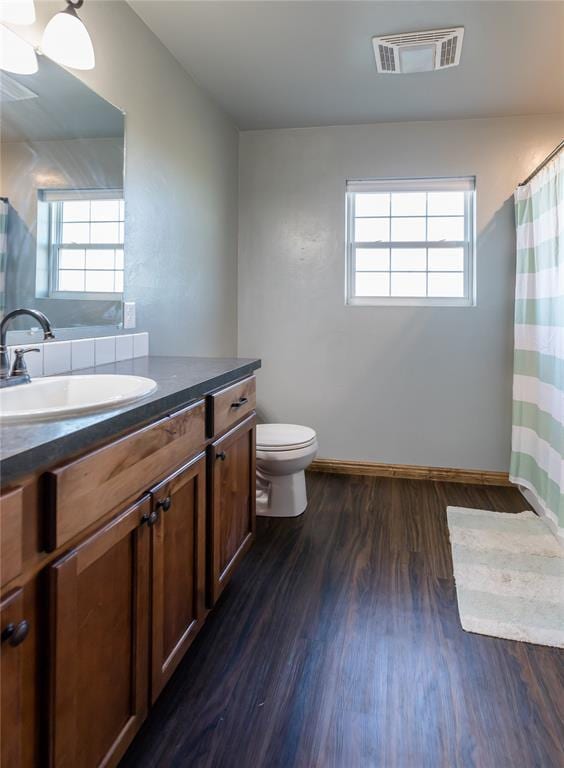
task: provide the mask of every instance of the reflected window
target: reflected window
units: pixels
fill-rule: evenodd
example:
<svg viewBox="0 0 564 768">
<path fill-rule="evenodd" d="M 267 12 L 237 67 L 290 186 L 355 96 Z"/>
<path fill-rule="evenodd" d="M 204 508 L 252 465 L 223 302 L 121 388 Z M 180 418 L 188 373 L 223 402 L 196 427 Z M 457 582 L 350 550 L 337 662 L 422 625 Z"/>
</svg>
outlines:
<svg viewBox="0 0 564 768">
<path fill-rule="evenodd" d="M 123 190 L 44 190 L 39 197 L 47 207 L 49 240 L 48 247 L 50 267 L 50 295 L 64 297 L 80 294 L 77 298 L 104 298 L 123 293 L 124 275 L 124 207 Z"/>
<path fill-rule="evenodd" d="M 444 178 L 440 179 L 391 179 L 348 181 L 346 191 L 347 213 L 347 304 L 429 305 L 466 306 L 474 304 L 474 212 L 475 178 Z"/>
</svg>

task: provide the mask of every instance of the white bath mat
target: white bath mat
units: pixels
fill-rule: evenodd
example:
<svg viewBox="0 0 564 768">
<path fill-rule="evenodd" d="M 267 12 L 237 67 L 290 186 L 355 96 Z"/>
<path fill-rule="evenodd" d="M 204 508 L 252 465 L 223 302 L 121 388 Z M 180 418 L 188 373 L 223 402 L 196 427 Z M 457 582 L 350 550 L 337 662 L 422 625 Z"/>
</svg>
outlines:
<svg viewBox="0 0 564 768">
<path fill-rule="evenodd" d="M 460 619 L 463 628 L 468 631 L 498 637 L 564 648 L 564 549 L 541 518 L 530 511 L 511 514 L 457 507 L 447 507 L 447 513 Z"/>
</svg>

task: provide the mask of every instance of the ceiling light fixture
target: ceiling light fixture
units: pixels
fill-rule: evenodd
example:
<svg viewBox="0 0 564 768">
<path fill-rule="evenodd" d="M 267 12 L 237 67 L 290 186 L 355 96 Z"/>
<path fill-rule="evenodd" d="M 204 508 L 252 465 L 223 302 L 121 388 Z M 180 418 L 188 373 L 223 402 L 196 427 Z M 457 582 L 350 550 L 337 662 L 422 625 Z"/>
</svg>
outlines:
<svg viewBox="0 0 564 768">
<path fill-rule="evenodd" d="M 52 18 L 47 25 L 44 31 L 42 41 L 42 52 L 57 63 L 70 68 L 84 70 L 93 69 L 95 65 L 95 57 L 91 39 L 85 26 L 75 11 L 83 5 L 83 0 L 67 0 L 67 7 Z"/>
<path fill-rule="evenodd" d="M 16 74 L 32 74 L 38 71 L 38 64 L 36 54 L 32 45 L 19 37 L 10 29 L 0 23 L 0 69 Z"/>
<path fill-rule="evenodd" d="M 18 25 L 29 25 L 34 23 L 36 18 L 34 0 L 0 0 L 0 22 Z"/>
</svg>

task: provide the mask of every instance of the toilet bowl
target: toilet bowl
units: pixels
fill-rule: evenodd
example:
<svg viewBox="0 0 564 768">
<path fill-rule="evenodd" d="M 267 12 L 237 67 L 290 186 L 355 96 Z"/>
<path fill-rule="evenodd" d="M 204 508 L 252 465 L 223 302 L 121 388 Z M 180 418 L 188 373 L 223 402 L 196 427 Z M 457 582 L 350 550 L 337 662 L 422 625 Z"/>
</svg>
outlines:
<svg viewBox="0 0 564 768">
<path fill-rule="evenodd" d="M 318 447 L 316 433 L 312 428 L 291 424 L 257 424 L 256 449 L 257 479 L 256 483 L 257 515 L 277 517 L 294 517 L 303 513 L 307 505 L 307 499 L 304 470 L 310 465 L 317 453 Z"/>
</svg>

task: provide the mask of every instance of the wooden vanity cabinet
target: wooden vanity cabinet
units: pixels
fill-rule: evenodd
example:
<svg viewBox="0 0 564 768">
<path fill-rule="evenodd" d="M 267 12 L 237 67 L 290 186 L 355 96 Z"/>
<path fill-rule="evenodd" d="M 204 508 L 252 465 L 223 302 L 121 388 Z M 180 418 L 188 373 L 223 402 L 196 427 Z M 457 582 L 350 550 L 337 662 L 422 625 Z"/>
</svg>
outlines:
<svg viewBox="0 0 564 768">
<path fill-rule="evenodd" d="M 150 527 L 152 540 L 151 579 L 152 610 L 151 631 L 151 701 L 154 702 L 194 639 L 205 617 L 205 454 L 201 453 L 158 486 L 151 491 L 152 503 Z"/>
<path fill-rule="evenodd" d="M 0 603 L 1 659 L 0 755 L 2 768 L 95 768 L 116 766 L 156 700 L 203 625 L 209 608 L 214 604 L 253 541 L 255 525 L 255 379 L 248 377 L 149 425 L 22 481 L 21 487 L 4 490 L 0 502 L 0 539 L 2 598 Z"/>
<path fill-rule="evenodd" d="M 50 682 L 48 755 L 50 765 L 59 768 L 85 768 L 116 765 L 145 717 L 148 708 L 149 598 L 149 562 L 150 531 L 147 523 L 151 510 L 150 496 L 146 496 L 52 564 L 49 568 L 50 593 Z"/>
<path fill-rule="evenodd" d="M 241 560 L 251 546 L 255 532 L 256 510 L 256 467 L 255 430 L 256 418 L 254 413 L 213 443 L 208 449 L 208 605 L 213 606 Z"/>
<path fill-rule="evenodd" d="M 152 489 L 149 494 L 50 566 L 51 604 L 51 677 L 50 757 L 52 766 L 74 768 L 117 764 L 148 711 L 149 699 L 154 702 L 192 642 L 205 618 L 205 454 L 201 453 Z"/>
<path fill-rule="evenodd" d="M 0 676 L 0 692 L 2 719 L 1 726 L 1 739 L 0 766 L 19 768 L 23 763 L 24 734 L 23 730 L 24 688 L 24 646 L 29 630 L 29 623 L 24 614 L 23 589 L 17 589 L 7 595 L 0 604 L 1 661 Z"/>
</svg>

